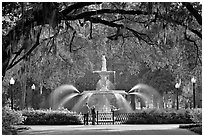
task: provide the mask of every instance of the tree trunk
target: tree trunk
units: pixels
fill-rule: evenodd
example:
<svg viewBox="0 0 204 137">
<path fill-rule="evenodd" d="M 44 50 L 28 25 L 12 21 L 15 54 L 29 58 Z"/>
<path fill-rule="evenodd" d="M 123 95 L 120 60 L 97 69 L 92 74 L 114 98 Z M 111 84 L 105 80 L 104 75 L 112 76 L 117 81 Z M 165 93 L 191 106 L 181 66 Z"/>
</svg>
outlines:
<svg viewBox="0 0 204 137">
<path fill-rule="evenodd" d="M 175 91 L 174 94 L 173 93 L 171 100 L 172 98 L 172 108 L 175 108 L 175 102 L 176 104 L 175 99 Z"/>
<path fill-rule="evenodd" d="M 20 82 L 22 91 L 21 105 L 21 109 L 24 109 L 26 106 L 26 93 L 27 79 L 26 65 L 25 64 L 27 62 L 24 62 L 24 65 L 23 68 L 21 68 L 20 72 L 21 70 L 19 77 Z"/>
<path fill-rule="evenodd" d="M 26 106 L 26 80 L 27 80 L 26 76 L 22 76 L 24 77 L 22 83 L 22 108 L 23 110 Z"/>
</svg>

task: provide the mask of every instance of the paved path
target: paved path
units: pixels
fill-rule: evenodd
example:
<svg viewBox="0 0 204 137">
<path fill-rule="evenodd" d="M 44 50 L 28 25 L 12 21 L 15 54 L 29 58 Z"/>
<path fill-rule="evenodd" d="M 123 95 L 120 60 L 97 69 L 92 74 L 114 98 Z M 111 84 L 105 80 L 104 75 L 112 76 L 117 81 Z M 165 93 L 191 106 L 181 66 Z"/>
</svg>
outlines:
<svg viewBox="0 0 204 137">
<path fill-rule="evenodd" d="M 170 124 L 168 125 L 87 125 L 66 125 L 68 126 L 61 125 L 57 126 L 53 125 L 45 126 L 39 125 L 41 126 L 29 126 L 31 129 L 19 133 L 19 135 L 32 135 L 30 134 L 37 135 L 43 135 L 41 134 L 50 135 L 198 135 L 186 129 L 180 129 L 178 124 Z"/>
</svg>

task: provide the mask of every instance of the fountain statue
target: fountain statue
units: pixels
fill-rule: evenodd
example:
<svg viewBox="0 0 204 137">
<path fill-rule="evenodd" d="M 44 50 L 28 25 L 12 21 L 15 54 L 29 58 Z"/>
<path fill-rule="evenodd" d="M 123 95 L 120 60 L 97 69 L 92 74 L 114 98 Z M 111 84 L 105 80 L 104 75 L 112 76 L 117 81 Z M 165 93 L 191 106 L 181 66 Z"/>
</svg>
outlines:
<svg viewBox="0 0 204 137">
<path fill-rule="evenodd" d="M 109 81 L 109 76 L 111 73 L 115 73 L 115 71 L 107 71 L 106 60 L 105 55 L 102 55 L 102 64 L 101 71 L 93 71 L 93 73 L 98 73 L 100 75 L 101 79 L 98 81 L 96 89 L 100 91 L 108 91 L 110 90 L 110 86 L 113 84 Z"/>
<path fill-rule="evenodd" d="M 93 73 L 95 73 L 99 74 L 100 78 L 96 86 L 96 90 L 90 90 L 84 91 L 80 93 L 74 86 L 70 85 L 65 85 L 61 86 L 51 93 L 51 98 L 50 100 L 52 108 L 55 109 L 66 106 L 67 104 L 72 105 L 71 109 L 76 112 L 80 112 L 82 109 L 84 104 L 87 103 L 91 106 L 95 106 L 96 110 L 100 112 L 109 112 L 113 109 L 111 108 L 116 108 L 121 112 L 125 113 L 133 111 L 131 107 L 129 102 L 126 99 L 127 95 L 136 96 L 140 97 L 140 98 L 145 100 L 145 102 L 150 103 L 151 103 L 151 98 L 154 94 L 154 96 L 158 96 L 157 91 L 150 87 L 144 84 L 139 84 L 133 87 L 129 92 L 125 92 L 124 90 L 113 90 L 114 84 L 109 80 L 109 76 L 113 73 L 115 77 L 115 71 L 108 71 L 107 68 L 106 59 L 105 55 L 102 55 L 102 64 L 101 71 L 93 71 Z M 143 89 L 148 92 L 141 93 L 143 92 L 137 92 L 138 89 Z M 131 101 L 132 103 L 136 103 L 135 100 Z"/>
<path fill-rule="evenodd" d="M 102 67 L 101 71 L 107 71 L 106 64 L 106 60 L 105 55 L 102 55 Z"/>
</svg>

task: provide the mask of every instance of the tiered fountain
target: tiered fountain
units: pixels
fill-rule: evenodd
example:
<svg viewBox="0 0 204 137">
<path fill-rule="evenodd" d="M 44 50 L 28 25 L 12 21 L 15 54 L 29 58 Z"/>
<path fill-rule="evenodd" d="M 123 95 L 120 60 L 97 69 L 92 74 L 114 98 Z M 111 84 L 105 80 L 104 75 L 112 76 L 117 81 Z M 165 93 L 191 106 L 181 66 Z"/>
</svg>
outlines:
<svg viewBox="0 0 204 137">
<path fill-rule="evenodd" d="M 100 79 L 97 84 L 96 89 L 97 90 L 93 90 L 83 91 L 81 94 L 74 86 L 70 85 L 64 85 L 59 87 L 54 91 L 52 92 L 51 97 L 51 106 L 53 109 L 57 109 L 61 107 L 63 107 L 68 104 L 73 104 L 71 108 L 72 108 L 72 111 L 79 112 L 81 112 L 85 103 L 88 103 L 89 106 L 95 106 L 96 110 L 100 112 L 109 112 L 113 109 L 117 110 L 124 113 L 132 112 L 132 109 L 129 102 L 125 99 L 126 95 L 130 94 L 135 95 L 143 99 L 148 101 L 152 95 L 157 96 L 158 96 L 157 91 L 152 88 L 148 86 L 143 84 L 143 85 L 140 84 L 133 87 L 128 93 L 123 90 L 115 90 L 109 87 L 113 87 L 113 85 L 111 81 L 110 83 L 109 77 L 112 72 L 115 76 L 115 71 L 108 71 L 106 65 L 106 59 L 104 54 L 102 57 L 102 66 L 101 71 L 95 71 L 92 73 L 97 73 L 100 75 Z M 139 89 L 143 89 L 148 89 L 146 90 L 148 94 L 139 92 L 136 91 Z"/>
<path fill-rule="evenodd" d="M 116 108 L 121 111 L 128 112 L 132 111 L 132 110 L 125 98 L 123 97 L 127 95 L 127 93 L 123 90 L 114 90 L 109 88 L 114 86 L 113 85 L 110 81 L 109 78 L 109 77 L 111 73 L 115 74 L 115 71 L 108 71 L 106 65 L 106 59 L 104 54 L 102 57 L 102 66 L 101 71 L 95 71 L 92 73 L 97 73 L 100 75 L 100 79 L 97 84 L 96 89 L 96 90 L 85 91 L 81 93 L 84 97 L 88 97 L 87 100 L 90 105 L 94 105 L 98 111 L 104 111 L 106 112 L 111 110 L 112 109 L 116 109 Z"/>
</svg>

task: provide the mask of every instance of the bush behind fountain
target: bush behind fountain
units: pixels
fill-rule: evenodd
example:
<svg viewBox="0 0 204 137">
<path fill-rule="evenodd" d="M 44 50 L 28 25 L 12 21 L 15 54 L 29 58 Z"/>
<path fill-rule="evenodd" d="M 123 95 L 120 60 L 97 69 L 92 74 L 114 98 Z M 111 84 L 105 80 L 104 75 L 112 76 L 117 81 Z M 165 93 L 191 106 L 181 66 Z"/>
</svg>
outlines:
<svg viewBox="0 0 204 137">
<path fill-rule="evenodd" d="M 31 109 L 27 110 L 23 110 L 22 112 L 22 115 L 26 117 L 26 120 L 23 121 L 23 124 L 26 125 L 81 125 L 82 123 L 80 116 L 81 115 L 78 115 L 73 112 L 66 110 L 68 109 L 54 110 L 49 110 L 51 109 L 43 110 L 36 110 Z"/>
<path fill-rule="evenodd" d="M 172 109 L 147 109 L 145 110 L 138 110 L 128 116 L 128 120 L 123 124 L 182 124 L 197 123 L 201 123 L 202 121 L 202 109 L 182 109 L 178 110 Z"/>
<path fill-rule="evenodd" d="M 126 113 L 127 121 L 123 122 L 123 124 L 181 124 L 198 123 L 202 123 L 202 109 L 182 109 L 178 110 L 172 109 L 146 109 L 142 110 L 137 110 L 133 113 Z M 80 125 L 84 122 L 81 121 L 82 117 L 83 116 L 72 112 L 65 109 L 59 110 L 48 110 L 50 109 L 44 110 L 34 110 L 30 109 L 32 110 L 22 110 L 22 115 L 26 117 L 28 117 L 23 122 L 24 125 Z"/>
</svg>

